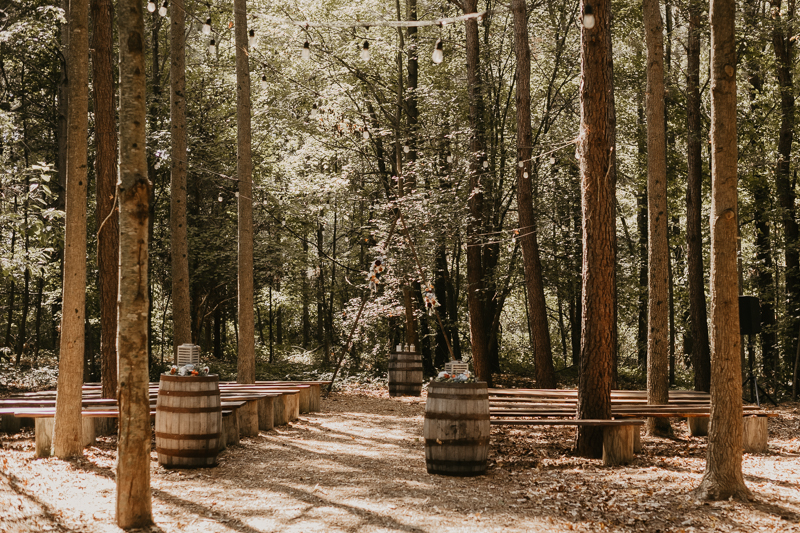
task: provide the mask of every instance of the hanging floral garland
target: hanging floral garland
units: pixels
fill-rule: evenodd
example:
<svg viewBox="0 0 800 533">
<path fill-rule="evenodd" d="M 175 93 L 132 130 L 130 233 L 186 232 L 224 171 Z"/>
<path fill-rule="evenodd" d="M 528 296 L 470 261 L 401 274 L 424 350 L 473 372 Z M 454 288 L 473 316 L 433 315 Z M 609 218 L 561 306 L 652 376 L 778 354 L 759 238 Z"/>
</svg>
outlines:
<svg viewBox="0 0 800 533">
<path fill-rule="evenodd" d="M 436 296 L 434 290 L 433 284 L 427 282 L 423 296 L 425 306 L 429 314 L 433 314 L 434 308 L 440 305 Z"/>
<path fill-rule="evenodd" d="M 369 273 L 367 277 L 367 281 L 369 282 L 369 287 L 372 292 L 374 292 L 377 290 L 377 286 L 380 282 L 381 275 L 385 271 L 385 267 L 383 263 L 383 258 L 380 256 L 378 256 L 371 265 Z"/>
</svg>

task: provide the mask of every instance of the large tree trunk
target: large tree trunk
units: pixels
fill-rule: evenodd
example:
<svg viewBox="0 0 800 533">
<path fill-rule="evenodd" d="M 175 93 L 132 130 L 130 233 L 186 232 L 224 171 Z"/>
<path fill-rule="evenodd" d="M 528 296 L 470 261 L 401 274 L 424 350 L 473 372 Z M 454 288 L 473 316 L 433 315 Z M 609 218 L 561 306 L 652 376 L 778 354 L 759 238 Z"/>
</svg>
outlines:
<svg viewBox="0 0 800 533">
<path fill-rule="evenodd" d="M 470 125 L 472 132 L 470 141 L 469 184 L 470 195 L 469 206 L 470 219 L 467 229 L 467 261 L 468 303 L 473 365 L 478 379 L 492 385 L 488 345 L 489 335 L 487 327 L 489 323 L 485 302 L 483 252 L 482 240 L 484 212 L 484 199 L 482 178 L 487 177 L 482 163 L 487 160 L 483 119 L 484 111 L 483 89 L 479 61 L 479 44 L 478 25 L 476 19 L 472 18 L 465 22 L 466 41 L 467 77 L 470 107 Z M 477 0 L 465 0 L 464 5 L 465 14 L 477 12 Z"/>
<path fill-rule="evenodd" d="M 98 237 L 97 251 L 101 328 L 101 337 L 100 341 L 102 394 L 104 398 L 115 398 L 117 393 L 117 351 L 116 347 L 117 325 L 117 314 L 119 231 L 118 213 L 115 209 L 116 198 L 117 162 L 116 110 L 114 98 L 113 33 L 113 5 L 111 0 L 92 0 L 91 9 L 93 28 L 93 78 L 96 139 L 97 151 L 95 164 Z"/>
<path fill-rule="evenodd" d="M 524 274 L 528 297 L 528 316 L 533 354 L 536 367 L 537 386 L 541 388 L 555 388 L 556 382 L 546 309 L 537 234 L 537 222 L 534 214 L 531 178 L 532 172 L 532 141 L 530 102 L 530 51 L 525 0 L 512 0 L 512 9 L 514 21 L 514 36 L 517 65 L 516 88 L 517 120 L 517 155 L 519 163 L 517 167 L 517 198 L 521 248 L 523 257 Z"/>
<path fill-rule="evenodd" d="M 711 119 L 712 169 L 711 244 L 711 295 L 712 347 L 711 406 L 706 468 L 701 482 L 696 491 L 698 498 L 720 500 L 731 498 L 746 500 L 750 495 L 742 476 L 743 421 L 738 302 L 737 243 L 737 175 L 736 80 L 735 3 L 730 0 L 711 0 L 710 11 L 711 35 Z"/>
<path fill-rule="evenodd" d="M 69 107 L 67 125 L 68 134 L 66 215 L 62 317 L 57 401 L 53 437 L 53 452 L 59 459 L 82 455 L 82 432 L 81 403 L 83 376 L 85 299 L 86 289 L 86 227 L 88 120 L 88 0 L 71 0 L 69 10 L 70 44 L 68 62 Z"/>
<path fill-rule="evenodd" d="M 710 353 L 704 278 L 702 230 L 701 224 L 702 200 L 702 122 L 700 92 L 700 19 L 702 8 L 696 0 L 690 6 L 687 54 L 686 96 L 687 114 L 687 153 L 688 177 L 686 201 L 687 211 L 687 257 L 690 321 L 690 334 L 692 350 L 692 364 L 694 368 L 694 389 L 700 391 L 710 391 Z"/>
<path fill-rule="evenodd" d="M 580 363 L 580 377 L 577 412 L 580 419 L 611 419 L 610 393 L 613 377 L 613 366 L 616 350 L 615 271 L 616 261 L 615 212 L 614 126 L 613 89 L 611 46 L 611 13 L 609 0 L 601 0 L 592 5 L 596 21 L 594 28 L 582 30 L 581 45 L 581 129 L 578 147 L 582 187 L 583 243 L 582 337 Z M 580 427 L 577 432 L 576 452 L 581 456 L 598 458 L 602 456 L 603 430 L 597 427 Z"/>
<path fill-rule="evenodd" d="M 187 148 L 185 80 L 185 21 L 184 0 L 173 0 L 172 15 L 170 19 L 170 90 L 171 166 L 170 209 L 170 240 L 172 275 L 172 310 L 174 329 L 173 360 L 177 362 L 177 347 L 183 344 L 192 342 L 189 276 L 187 210 L 187 173 L 188 155 Z"/>
<path fill-rule="evenodd" d="M 781 0 L 772 0 L 771 4 L 774 11 L 772 37 L 772 42 L 776 60 L 776 72 L 780 89 L 781 111 L 781 119 L 778 142 L 778 155 L 775 174 L 785 240 L 786 291 L 787 305 L 786 314 L 789 320 L 786 330 L 788 338 L 794 338 L 800 316 L 800 231 L 798 227 L 795 202 L 796 198 L 794 186 L 790 178 L 791 164 L 791 153 L 793 141 L 795 120 L 795 100 L 793 88 L 793 68 L 794 60 L 792 23 L 794 14 L 794 0 L 790 1 L 785 22 L 781 17 Z M 787 346 L 787 363 L 791 363 L 791 356 L 795 351 L 792 346 Z M 797 341 L 800 348 L 800 340 Z"/>
<path fill-rule="evenodd" d="M 246 0 L 234 0 L 234 18 L 236 53 L 237 97 L 237 176 L 239 185 L 238 198 L 238 251 L 238 353 L 237 382 L 242 383 L 255 383 L 255 343 L 253 261 L 252 171 L 251 148 L 251 120 L 250 85 L 246 7 Z"/>
<path fill-rule="evenodd" d="M 123 529 L 148 527 L 153 523 L 150 484 L 150 458 L 151 442 L 148 363 L 148 229 L 150 186 L 147 175 L 146 136 L 146 85 L 145 80 L 143 3 L 137 0 L 122 0 L 119 5 L 120 77 L 120 174 L 119 182 L 120 217 L 119 322 L 118 340 L 119 360 L 119 421 L 116 524 Z M 174 5 L 171 14 L 176 15 Z"/>
<path fill-rule="evenodd" d="M 649 404 L 666 404 L 669 399 L 669 376 L 668 372 L 669 356 L 669 262 L 667 211 L 667 185 L 664 92 L 664 49 L 663 26 L 658 0 L 643 0 L 643 11 L 647 50 L 647 93 L 646 104 L 648 183 L 648 311 L 647 395 Z M 671 427 L 667 418 L 648 418 L 647 431 L 651 434 L 671 434 Z"/>
</svg>

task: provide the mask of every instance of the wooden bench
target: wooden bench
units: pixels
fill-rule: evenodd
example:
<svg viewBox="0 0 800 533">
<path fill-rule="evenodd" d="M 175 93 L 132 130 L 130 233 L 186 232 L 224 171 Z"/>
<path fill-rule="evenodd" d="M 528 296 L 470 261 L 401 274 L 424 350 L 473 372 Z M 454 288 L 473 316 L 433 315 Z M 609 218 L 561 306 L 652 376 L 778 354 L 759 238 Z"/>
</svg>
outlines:
<svg viewBox="0 0 800 533">
<path fill-rule="evenodd" d="M 633 459 L 639 434 L 635 426 L 643 426 L 646 421 L 633 419 L 613 420 L 589 419 L 541 419 L 531 420 L 509 419 L 491 419 L 491 425 L 536 426 L 587 426 L 603 428 L 603 465 L 612 466 L 630 463 Z"/>
</svg>

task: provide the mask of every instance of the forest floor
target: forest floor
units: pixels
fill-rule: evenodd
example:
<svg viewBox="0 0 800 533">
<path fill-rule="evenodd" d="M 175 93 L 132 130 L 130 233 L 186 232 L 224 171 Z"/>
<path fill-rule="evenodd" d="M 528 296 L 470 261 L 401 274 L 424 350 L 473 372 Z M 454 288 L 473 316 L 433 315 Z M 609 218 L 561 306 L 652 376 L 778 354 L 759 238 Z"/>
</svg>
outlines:
<svg viewBox="0 0 800 533">
<path fill-rule="evenodd" d="M 422 433 L 425 398 L 389 398 L 386 391 L 350 389 L 322 400 L 322 412 L 303 415 L 298 421 L 247 439 L 223 452 L 215 469 L 168 470 L 158 465 L 155 452 L 150 463 L 154 532 L 295 532 L 328 531 L 368 532 L 549 531 L 609 531 L 688 532 L 713 531 L 800 531 L 800 403 L 782 403 L 780 417 L 769 419 L 770 449 L 766 454 L 744 456 L 744 477 L 755 498 L 751 503 L 696 501 L 691 492 L 702 478 L 705 462 L 705 439 L 689 437 L 684 423 L 673 421 L 677 439 L 642 437 L 643 451 L 630 466 L 607 468 L 600 461 L 573 457 L 570 452 L 574 434 L 573 428 L 492 428 L 489 474 L 475 478 L 450 478 L 426 474 Z M 114 467 L 116 458 L 115 437 L 101 437 L 80 460 L 34 459 L 31 429 L 18 435 L 0 435 L 0 532 L 116 532 Z"/>
</svg>

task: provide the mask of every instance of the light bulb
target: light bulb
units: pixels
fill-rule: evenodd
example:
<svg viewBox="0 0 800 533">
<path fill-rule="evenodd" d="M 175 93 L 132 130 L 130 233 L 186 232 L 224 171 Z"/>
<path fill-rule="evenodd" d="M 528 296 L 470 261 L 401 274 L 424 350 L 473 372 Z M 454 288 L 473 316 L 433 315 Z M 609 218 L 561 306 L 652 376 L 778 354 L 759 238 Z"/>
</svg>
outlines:
<svg viewBox="0 0 800 533">
<path fill-rule="evenodd" d="M 441 39 L 437 39 L 434 50 L 432 54 L 432 60 L 434 64 L 439 64 L 443 62 L 443 44 Z"/>
<path fill-rule="evenodd" d="M 483 168 L 487 168 L 489 167 L 489 163 L 488 160 L 484 160 L 483 163 Z"/>
<path fill-rule="evenodd" d="M 453 157 L 452 155 L 448 155 L 447 158 L 447 163 L 452 163 L 453 161 Z"/>
<path fill-rule="evenodd" d="M 405 146 L 404 145 L 403 152 L 407 154 L 408 153 L 410 152 L 410 148 L 409 146 Z"/>
<path fill-rule="evenodd" d="M 369 43 L 366 39 L 363 43 L 362 49 L 360 53 L 360 56 L 362 60 L 366 62 L 370 60 L 370 56 Z"/>
<path fill-rule="evenodd" d="M 211 18 L 208 18 L 202 27 L 202 33 L 206 35 L 210 35 L 211 33 Z"/>
<path fill-rule="evenodd" d="M 150 0 L 147 5 L 147 8 L 148 12 L 152 13 L 155 12 L 156 8 L 156 5 L 154 1 Z"/>
<path fill-rule="evenodd" d="M 519 168 L 523 168 L 524 167 L 524 163 L 523 161 L 519 161 L 518 166 L 519 164 Z"/>
<path fill-rule="evenodd" d="M 312 106 L 312 108 L 310 113 L 310 117 L 313 118 L 317 116 L 317 105 L 315 102 Z"/>
<path fill-rule="evenodd" d="M 362 134 L 363 139 L 368 140 L 370 136 L 368 131 L 366 130 L 364 130 Z"/>
<path fill-rule="evenodd" d="M 523 173 L 523 176 L 526 180 L 529 176 L 529 175 L 527 171 Z"/>
<path fill-rule="evenodd" d="M 551 157 L 550 159 L 550 163 L 551 165 L 555 165 L 556 163 L 556 159 L 555 157 Z"/>
<path fill-rule="evenodd" d="M 258 40 L 253 29 L 252 28 L 249 32 L 248 45 L 250 49 L 254 49 L 257 47 L 258 41 Z"/>
<path fill-rule="evenodd" d="M 214 54 L 216 53 L 216 44 L 214 39 L 211 39 L 211 40 L 208 47 L 208 52 L 213 55 Z"/>
<path fill-rule="evenodd" d="M 159 15 L 162 17 L 166 17 L 167 15 L 167 2 L 165 1 L 159 10 Z"/>
<path fill-rule="evenodd" d="M 596 20 L 594 15 L 592 6 L 590 4 L 586 4 L 584 8 L 583 25 L 585 29 L 591 29 L 595 26 Z"/>
<path fill-rule="evenodd" d="M 219 195 L 218 197 L 218 201 L 221 202 L 223 201 L 223 199 L 222 195 Z"/>
<path fill-rule="evenodd" d="M 262 75 L 261 81 L 260 83 L 261 89 L 266 90 L 268 87 L 268 83 L 265 75 Z"/>
<path fill-rule="evenodd" d="M 301 54 L 301 58 L 304 60 L 309 60 L 310 58 L 310 43 L 307 41 L 305 41 L 303 47 Z"/>
</svg>

